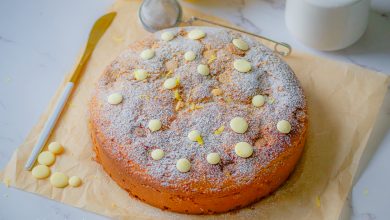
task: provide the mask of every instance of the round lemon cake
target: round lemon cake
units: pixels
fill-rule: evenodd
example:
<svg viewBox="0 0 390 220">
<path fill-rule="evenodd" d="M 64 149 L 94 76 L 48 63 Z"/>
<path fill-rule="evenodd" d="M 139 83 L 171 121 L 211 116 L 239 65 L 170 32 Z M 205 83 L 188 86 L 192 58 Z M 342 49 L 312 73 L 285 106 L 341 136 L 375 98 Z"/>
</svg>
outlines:
<svg viewBox="0 0 390 220">
<path fill-rule="evenodd" d="M 163 30 L 132 44 L 107 67 L 99 81 L 90 103 L 90 128 L 97 160 L 114 180 L 131 195 L 153 206 L 177 212 L 197 214 L 208 214 L 225 212 L 246 206 L 273 192 L 286 180 L 300 158 L 305 142 L 308 121 L 305 97 L 298 80 L 292 70 L 279 56 L 257 41 L 245 35 L 225 29 L 205 27 L 187 27 Z"/>
</svg>

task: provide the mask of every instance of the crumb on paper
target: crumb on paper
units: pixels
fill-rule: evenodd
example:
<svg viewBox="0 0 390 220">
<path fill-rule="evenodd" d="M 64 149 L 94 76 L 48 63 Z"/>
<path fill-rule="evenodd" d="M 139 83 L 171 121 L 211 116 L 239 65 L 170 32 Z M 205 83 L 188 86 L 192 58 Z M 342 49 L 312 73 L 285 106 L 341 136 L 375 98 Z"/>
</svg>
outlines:
<svg viewBox="0 0 390 220">
<path fill-rule="evenodd" d="M 10 83 L 12 80 L 13 79 L 9 76 L 6 76 L 4 79 L 5 84 L 6 83 Z"/>
<path fill-rule="evenodd" d="M 3 182 L 7 188 L 10 186 L 10 179 L 9 178 L 5 178 Z"/>
<path fill-rule="evenodd" d="M 316 196 L 315 202 L 317 207 L 319 207 L 317 208 L 321 207 L 321 203 L 320 196 Z"/>
<path fill-rule="evenodd" d="M 112 38 L 115 42 L 120 43 L 124 41 L 124 40 L 121 36 L 117 36 L 115 35 L 113 36 L 112 37 Z"/>
<path fill-rule="evenodd" d="M 112 208 L 116 208 L 118 206 L 114 203 L 111 204 Z"/>
<path fill-rule="evenodd" d="M 368 196 L 369 191 L 368 190 L 366 187 L 363 191 L 363 195 L 366 196 Z"/>
<path fill-rule="evenodd" d="M 75 107 L 75 105 L 71 102 L 69 102 L 68 105 L 69 108 Z"/>
</svg>

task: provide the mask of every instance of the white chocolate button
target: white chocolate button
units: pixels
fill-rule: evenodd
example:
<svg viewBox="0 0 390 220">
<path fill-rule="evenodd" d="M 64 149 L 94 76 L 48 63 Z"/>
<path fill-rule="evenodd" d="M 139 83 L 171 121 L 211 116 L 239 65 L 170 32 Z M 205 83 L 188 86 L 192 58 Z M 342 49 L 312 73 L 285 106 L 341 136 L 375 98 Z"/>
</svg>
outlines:
<svg viewBox="0 0 390 220">
<path fill-rule="evenodd" d="M 148 60 L 154 57 L 155 55 L 155 54 L 154 50 L 150 49 L 146 49 L 142 51 L 140 55 L 140 57 L 144 60 Z"/>
<path fill-rule="evenodd" d="M 50 168 L 48 166 L 44 165 L 39 165 L 35 166 L 32 170 L 32 176 L 37 179 L 43 179 L 48 177 L 49 175 L 50 177 Z"/>
<path fill-rule="evenodd" d="M 246 142 L 240 142 L 235 145 L 235 153 L 240 157 L 246 158 L 251 156 L 253 153 L 253 147 L 249 144 Z"/>
<path fill-rule="evenodd" d="M 282 133 L 286 134 L 290 132 L 291 130 L 291 125 L 288 121 L 284 120 L 282 120 L 278 122 L 277 125 L 277 130 Z"/>
<path fill-rule="evenodd" d="M 191 167 L 191 164 L 189 160 L 185 158 L 182 158 L 178 160 L 176 164 L 176 168 L 181 172 L 184 173 L 189 171 Z"/>
<path fill-rule="evenodd" d="M 243 59 L 236 59 L 233 64 L 234 67 L 237 71 L 245 73 L 250 71 L 251 69 L 251 65 L 247 60 Z"/>
<path fill-rule="evenodd" d="M 195 40 L 200 39 L 206 36 L 205 32 L 199 29 L 194 29 L 192 30 L 188 33 L 188 37 L 191 39 Z"/>
<path fill-rule="evenodd" d="M 184 55 L 184 59 L 187 61 L 192 61 L 196 58 L 196 54 L 192 51 L 187 51 Z"/>
<path fill-rule="evenodd" d="M 67 186 L 68 184 L 68 176 L 63 173 L 59 172 L 56 172 L 51 175 L 50 180 L 51 185 L 57 188 L 63 188 Z"/>
<path fill-rule="evenodd" d="M 44 151 L 40 153 L 38 157 L 38 163 L 44 165 L 48 166 L 52 165 L 55 161 L 55 156 L 52 152 L 48 151 Z"/>
<path fill-rule="evenodd" d="M 219 163 L 220 161 L 220 155 L 217 153 L 210 153 L 206 156 L 208 157 L 206 158 L 208 163 L 211 164 L 213 164 L 214 165 Z"/>
<path fill-rule="evenodd" d="M 178 84 L 178 81 L 174 78 L 168 78 L 170 79 L 166 79 L 164 82 L 163 87 L 166 89 L 171 89 L 175 88 Z"/>
<path fill-rule="evenodd" d="M 123 96 L 119 93 L 114 93 L 110 95 L 109 95 L 107 100 L 109 104 L 116 105 L 121 103 L 123 99 Z"/>
<path fill-rule="evenodd" d="M 197 130 L 193 130 L 188 133 L 188 138 L 192 141 L 194 142 L 198 140 L 201 135 L 199 131 Z"/>
<path fill-rule="evenodd" d="M 163 158 L 165 154 L 163 150 L 159 149 L 155 149 L 151 152 L 151 156 L 153 160 L 159 160 Z"/>
<path fill-rule="evenodd" d="M 245 51 L 249 49 L 249 47 L 247 43 L 241 39 L 239 38 L 235 39 L 234 38 L 232 42 L 235 47 L 241 50 L 244 50 Z"/>
<path fill-rule="evenodd" d="M 57 155 L 62 153 L 64 149 L 58 142 L 51 142 L 48 146 L 48 150 L 53 153 Z"/>
<path fill-rule="evenodd" d="M 246 132 L 248 128 L 248 124 L 244 118 L 240 117 L 234 117 L 230 122 L 230 126 L 233 131 L 237 133 L 244 133 Z"/>
<path fill-rule="evenodd" d="M 68 184 L 73 187 L 79 187 L 81 185 L 82 181 L 78 176 L 73 176 L 69 178 Z"/>
<path fill-rule="evenodd" d="M 252 102 L 253 106 L 258 107 L 260 107 L 264 105 L 265 101 L 265 97 L 261 95 L 257 95 L 252 98 Z"/>
<path fill-rule="evenodd" d="M 203 64 L 199 64 L 197 68 L 197 72 L 202 75 L 207 76 L 205 75 L 209 75 L 209 68 L 208 66 Z"/>
<path fill-rule="evenodd" d="M 139 81 L 139 80 L 143 80 L 147 78 L 148 76 L 148 74 L 146 70 L 142 69 L 136 69 L 133 74 L 134 74 L 135 79 Z"/>
<path fill-rule="evenodd" d="M 148 124 L 148 127 L 152 132 L 157 131 L 161 129 L 162 125 L 161 121 L 158 119 L 152 119 L 154 120 L 150 120 Z"/>
<path fill-rule="evenodd" d="M 174 33 L 170 31 L 167 31 L 161 34 L 161 39 L 165 41 L 169 41 L 173 39 L 175 35 L 174 34 Z"/>
</svg>

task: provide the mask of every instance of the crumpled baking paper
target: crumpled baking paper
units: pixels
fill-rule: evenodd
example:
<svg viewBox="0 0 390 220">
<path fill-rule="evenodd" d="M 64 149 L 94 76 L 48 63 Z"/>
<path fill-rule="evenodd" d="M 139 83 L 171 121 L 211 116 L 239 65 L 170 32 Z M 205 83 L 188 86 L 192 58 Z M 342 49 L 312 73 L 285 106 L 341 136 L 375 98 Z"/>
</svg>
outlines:
<svg viewBox="0 0 390 220">
<path fill-rule="evenodd" d="M 93 159 L 93 154 L 87 122 L 88 118 L 87 106 L 96 82 L 105 67 L 130 43 L 146 36 L 147 32 L 140 25 L 137 16 L 137 10 L 141 1 L 133 1 L 117 0 L 110 10 L 119 12 L 116 19 L 100 41 L 90 60 L 80 81 L 48 142 L 56 140 L 64 145 L 66 149 L 57 159 L 51 170 L 79 176 L 83 179 L 83 185 L 78 188 L 68 187 L 64 189 L 53 188 L 47 180 L 35 180 L 29 171 L 24 171 L 23 167 L 45 122 L 65 84 L 64 82 L 36 126 L 32 130 L 24 142 L 15 152 L 6 167 L 0 174 L 2 180 L 14 187 L 109 217 L 121 219 L 271 219 L 338 219 L 347 195 L 351 189 L 354 176 L 387 88 L 389 77 L 354 65 L 342 63 L 294 51 L 290 56 L 285 59 L 297 75 L 303 87 L 308 101 L 309 125 L 308 137 L 303 156 L 294 172 L 286 183 L 270 196 L 246 208 L 225 214 L 200 216 L 180 214 L 157 209 L 131 197 L 112 180 Z M 194 15 L 215 20 L 219 20 L 184 7 L 184 13 L 187 17 Z"/>
</svg>

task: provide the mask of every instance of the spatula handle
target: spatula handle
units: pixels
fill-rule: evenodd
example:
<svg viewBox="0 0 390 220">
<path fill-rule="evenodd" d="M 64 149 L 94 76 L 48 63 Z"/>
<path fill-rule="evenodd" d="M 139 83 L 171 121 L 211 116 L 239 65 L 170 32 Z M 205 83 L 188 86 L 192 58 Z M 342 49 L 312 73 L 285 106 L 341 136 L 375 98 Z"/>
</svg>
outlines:
<svg viewBox="0 0 390 220">
<path fill-rule="evenodd" d="M 36 160 L 38 155 L 41 151 L 45 145 L 46 142 L 51 133 L 51 132 L 55 125 L 72 91 L 74 84 L 73 82 L 68 82 L 60 98 L 57 103 L 53 112 L 50 116 L 45 124 L 43 129 L 27 161 L 25 165 L 25 170 L 31 170 Z"/>
</svg>

